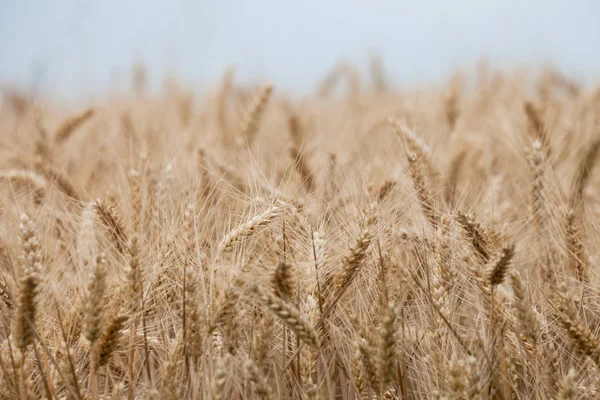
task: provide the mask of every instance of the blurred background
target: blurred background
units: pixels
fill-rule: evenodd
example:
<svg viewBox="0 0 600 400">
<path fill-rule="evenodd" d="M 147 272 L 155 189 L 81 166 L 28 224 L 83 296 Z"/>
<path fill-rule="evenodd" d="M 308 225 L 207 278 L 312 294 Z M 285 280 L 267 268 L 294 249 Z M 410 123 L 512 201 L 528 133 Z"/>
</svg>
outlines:
<svg viewBox="0 0 600 400">
<path fill-rule="evenodd" d="M 578 81 L 595 82 L 600 78 L 600 4 L 597 0 L 494 1 L 444 0 L 407 1 L 377 0 L 304 0 L 300 1 L 254 0 L 250 1 L 234 0 L 199 1 L 183 0 L 0 0 L 0 85 L 16 86 L 32 93 L 48 93 L 68 98 L 101 94 L 112 88 L 126 88 L 130 83 L 132 65 L 145 65 L 150 85 L 157 86 L 168 76 L 175 76 L 195 87 L 204 87 L 219 80 L 227 66 L 234 66 L 239 79 L 268 79 L 278 86 L 300 92 L 310 90 L 338 61 L 347 60 L 366 70 L 370 53 L 381 55 L 388 74 L 394 82 L 407 85 L 443 80 L 457 67 L 472 67 L 483 58 L 495 66 L 531 68 L 551 64 Z"/>
</svg>

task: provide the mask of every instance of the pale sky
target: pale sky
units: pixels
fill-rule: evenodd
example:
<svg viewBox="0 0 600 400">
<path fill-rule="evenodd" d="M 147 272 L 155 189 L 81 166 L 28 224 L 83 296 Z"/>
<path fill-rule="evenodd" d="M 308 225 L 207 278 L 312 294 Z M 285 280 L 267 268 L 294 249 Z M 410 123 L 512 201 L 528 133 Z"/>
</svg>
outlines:
<svg viewBox="0 0 600 400">
<path fill-rule="evenodd" d="M 251 0 L 175 1 L 157 0 L 0 0 L 0 85 L 12 84 L 67 96 L 103 93 L 113 86 L 127 84 L 132 63 L 143 62 L 148 68 L 152 79 L 156 82 L 170 72 L 195 85 L 209 84 L 219 78 L 226 66 L 235 65 L 242 78 L 268 79 L 277 85 L 302 91 L 310 88 L 340 59 L 352 60 L 362 67 L 366 67 L 369 51 L 374 50 L 381 55 L 389 73 L 397 82 L 420 82 L 443 79 L 455 66 L 471 66 L 483 56 L 502 66 L 531 66 L 550 61 L 574 78 L 595 82 L 600 80 L 600 0 L 467 1 L 338 0 Z"/>
</svg>

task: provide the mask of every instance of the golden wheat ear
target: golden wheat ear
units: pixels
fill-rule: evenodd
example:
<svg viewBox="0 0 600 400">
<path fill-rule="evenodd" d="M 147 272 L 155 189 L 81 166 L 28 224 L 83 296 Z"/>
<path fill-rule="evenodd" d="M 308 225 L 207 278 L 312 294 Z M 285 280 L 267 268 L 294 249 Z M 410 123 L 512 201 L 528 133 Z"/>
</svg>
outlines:
<svg viewBox="0 0 600 400">
<path fill-rule="evenodd" d="M 260 119 L 267 105 L 273 91 L 273 87 L 271 84 L 267 84 L 261 89 L 259 93 L 247 109 L 245 116 L 240 127 L 242 144 L 246 144 L 251 145 L 255 139 L 259 129 Z"/>
<path fill-rule="evenodd" d="M 78 128 L 79 128 L 87 121 L 93 117 L 95 113 L 94 109 L 90 108 L 64 121 L 56 130 L 54 135 L 54 139 L 55 143 L 60 144 L 68 140 Z"/>
<path fill-rule="evenodd" d="M 256 285 L 250 288 L 259 298 L 267 309 L 280 319 L 282 323 L 295 333 L 300 340 L 309 346 L 314 347 L 318 347 L 317 335 L 315 329 L 308 322 L 304 316 L 300 314 L 296 307 L 280 298 Z"/>
<path fill-rule="evenodd" d="M 18 299 L 17 311 L 15 315 L 14 332 L 17 347 L 23 352 L 34 342 L 36 335 L 36 321 L 38 306 L 37 302 L 42 264 L 42 258 L 41 245 L 39 240 L 34 222 L 30 219 L 28 215 L 23 213 L 20 218 L 19 230 L 25 263 L 24 268 L 24 274 L 20 281 Z"/>
</svg>

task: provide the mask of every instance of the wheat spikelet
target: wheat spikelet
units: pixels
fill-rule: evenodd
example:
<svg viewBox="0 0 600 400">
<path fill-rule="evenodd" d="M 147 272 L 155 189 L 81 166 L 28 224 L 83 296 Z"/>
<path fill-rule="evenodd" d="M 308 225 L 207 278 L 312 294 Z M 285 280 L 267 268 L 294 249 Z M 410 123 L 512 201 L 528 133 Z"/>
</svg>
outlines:
<svg viewBox="0 0 600 400">
<path fill-rule="evenodd" d="M 42 257 L 41 248 L 34 223 L 27 214 L 21 214 L 19 228 L 24 260 L 24 274 L 21 280 L 19 290 L 18 303 L 14 328 L 17 346 L 22 352 L 34 341 L 36 335 L 35 330 L 37 303 L 36 299 L 42 266 Z"/>
<path fill-rule="evenodd" d="M 127 274 L 128 286 L 128 293 L 129 299 L 128 304 L 131 313 L 134 314 L 138 312 L 141 306 L 142 300 L 142 273 L 140 263 L 139 244 L 137 234 L 132 234 L 130 240 L 129 247 L 129 261 Z"/>
<path fill-rule="evenodd" d="M 559 386 L 559 390 L 557 396 L 557 400 L 573 400 L 577 398 L 577 391 L 576 374 L 574 369 L 570 368 L 566 376 L 561 379 Z"/>
<path fill-rule="evenodd" d="M 188 262 L 189 263 L 193 264 L 193 260 L 195 259 L 196 246 L 195 217 L 195 213 L 193 204 L 189 203 L 186 207 L 184 214 L 183 240 L 184 240 L 186 255 L 185 253 L 186 261 L 186 266 Z"/>
<path fill-rule="evenodd" d="M 374 208 L 374 203 L 363 212 L 364 220 L 362 224 L 363 228 L 360 234 L 342 257 L 340 272 L 334 276 L 334 292 L 336 296 L 342 293 L 353 281 L 364 263 L 369 248 L 373 240 L 372 227 L 376 223 L 377 219 Z"/>
<path fill-rule="evenodd" d="M 545 225 L 545 200 L 544 180 L 545 156 L 542 150 L 542 146 L 541 142 L 536 140 L 532 143 L 531 150 L 529 157 L 530 168 L 532 173 L 532 181 L 533 181 L 531 194 L 532 214 L 533 222 L 538 230 L 538 234 L 541 234 Z"/>
<path fill-rule="evenodd" d="M 352 371 L 354 383 L 357 389 L 357 392 L 359 395 L 362 394 L 365 389 L 366 385 L 364 378 L 363 369 L 360 350 L 357 349 L 352 356 Z"/>
<path fill-rule="evenodd" d="M 396 181 L 392 180 L 386 180 L 379 186 L 375 192 L 375 196 L 378 201 L 381 202 L 385 200 L 392 191 L 396 185 L 397 183 Z"/>
<path fill-rule="evenodd" d="M 577 224 L 575 213 L 571 208 L 565 214 L 565 234 L 566 244 L 569 260 L 569 265 L 576 275 L 578 280 L 583 283 L 588 282 L 588 271 L 587 258 L 581 236 L 580 230 Z"/>
<path fill-rule="evenodd" d="M 128 240 L 120 215 L 114 205 L 110 205 L 98 198 L 93 205 L 94 210 L 109 233 L 112 241 L 115 246 L 120 253 L 125 254 Z"/>
<path fill-rule="evenodd" d="M 95 112 L 94 109 L 90 108 L 62 122 L 57 128 L 54 134 L 54 139 L 55 143 L 60 144 L 64 142 L 69 139 L 76 130 L 80 127 L 88 120 L 93 117 Z"/>
<path fill-rule="evenodd" d="M 293 298 L 293 291 L 295 286 L 292 274 L 292 265 L 289 263 L 283 261 L 279 262 L 275 270 L 272 275 L 271 279 L 271 283 L 274 289 L 274 293 L 279 297 L 287 301 Z"/>
<path fill-rule="evenodd" d="M 262 302 L 273 314 L 279 318 L 284 325 L 294 332 L 299 339 L 310 347 L 317 347 L 318 343 L 315 329 L 308 322 L 305 317 L 300 314 L 296 307 L 271 293 L 266 291 L 255 285 L 250 289 L 257 294 Z"/>
<path fill-rule="evenodd" d="M 105 280 L 106 280 L 105 262 L 103 254 L 96 257 L 95 268 L 92 279 L 88 287 L 88 296 L 86 301 L 84 314 L 85 322 L 85 336 L 92 345 L 99 339 L 102 332 L 103 320 L 104 294 L 106 286 Z"/>
<path fill-rule="evenodd" d="M 338 292 L 349 285 L 353 280 L 362 265 L 367 254 L 367 251 L 373 239 L 373 237 L 369 229 L 365 228 L 357 238 L 354 244 L 342 258 L 341 272 L 336 278 L 335 285 Z"/>
<path fill-rule="evenodd" d="M 98 356 L 97 361 L 98 366 L 105 366 L 110 360 L 114 351 L 116 350 L 121 334 L 125 324 L 129 317 L 125 315 L 118 315 L 111 318 L 107 324 L 101 336 L 98 340 L 97 347 L 97 352 Z"/>
<path fill-rule="evenodd" d="M 471 216 L 458 212 L 457 217 L 458 222 L 464 230 L 467 237 L 472 245 L 473 248 L 481 259 L 486 262 L 489 260 L 489 256 L 490 246 L 481 226 Z"/>
<path fill-rule="evenodd" d="M 223 254 L 231 251 L 236 243 L 240 242 L 251 236 L 259 229 L 267 225 L 280 214 L 280 206 L 275 205 L 260 213 L 233 229 L 227 234 L 223 238 L 219 244 L 217 254 Z"/>
<path fill-rule="evenodd" d="M 273 86 L 267 84 L 262 88 L 257 96 L 250 105 L 247 110 L 240 128 L 242 139 L 249 145 L 253 144 L 259 129 L 260 119 L 265 109 L 273 91 Z"/>
<path fill-rule="evenodd" d="M 471 366 L 467 360 L 454 357 L 450 360 L 449 371 L 449 391 L 454 398 L 461 399 L 467 399 L 472 397 L 467 397 L 467 392 L 471 386 L 470 377 L 472 375 Z"/>
<path fill-rule="evenodd" d="M 186 339 L 188 343 L 187 349 L 195 364 L 196 363 L 200 362 L 203 352 L 204 331 L 203 326 L 203 320 L 199 289 L 199 279 L 194 272 L 187 272 L 189 275 L 187 280 L 186 291 L 187 289 L 186 300 L 187 304 L 186 306 L 188 322 L 187 327 L 188 331 L 186 335 Z"/>
<path fill-rule="evenodd" d="M 177 386 L 177 368 L 179 352 L 180 348 L 179 341 L 176 341 L 173 345 L 167 360 L 162 366 L 162 377 L 160 395 L 161 393 L 161 398 L 169 400 L 177 400 L 181 398 L 181 395 Z"/>
<path fill-rule="evenodd" d="M 396 371 L 396 367 L 395 363 L 396 357 L 396 314 L 394 305 L 391 301 L 385 308 L 385 312 L 382 323 L 382 328 L 380 332 L 379 345 L 379 380 L 382 388 L 385 388 L 391 382 Z"/>
<path fill-rule="evenodd" d="M 139 172 L 135 169 L 131 169 L 128 173 L 128 180 L 130 185 L 131 195 L 132 217 L 132 227 L 134 231 L 138 230 L 140 226 L 140 220 L 142 217 L 142 208 L 141 181 L 141 176 Z"/>
<path fill-rule="evenodd" d="M 546 157 L 550 155 L 550 143 L 549 139 L 547 135 L 546 128 L 544 122 L 544 118 L 542 112 L 536 105 L 529 101 L 524 103 L 524 110 L 531 126 L 535 140 L 535 141 L 539 142 L 539 149 Z"/>
<path fill-rule="evenodd" d="M 302 147 L 304 138 L 304 133 L 299 120 L 298 116 L 293 114 L 288 119 L 288 130 L 293 143 L 290 149 L 290 153 L 291 157 L 294 162 L 294 166 L 300 177 L 307 192 L 312 192 L 316 186 L 313 174 L 310 170 L 306 157 L 305 151 Z"/>
<path fill-rule="evenodd" d="M 432 162 L 432 152 L 428 145 L 408 127 L 406 123 L 395 118 L 389 118 L 388 121 L 393 128 L 394 128 L 397 135 L 406 142 L 408 151 L 407 154 L 409 158 L 414 157 L 417 162 L 424 166 L 427 179 L 432 180 L 439 175 Z"/>
<path fill-rule="evenodd" d="M 217 362 L 216 370 L 214 374 L 214 379 L 212 389 L 212 398 L 216 400 L 220 400 L 225 399 L 226 389 L 225 387 L 227 382 L 228 376 L 227 369 L 227 365 L 229 361 L 229 357 L 227 355 L 224 359 L 219 359 Z"/>
<path fill-rule="evenodd" d="M 34 341 L 35 335 L 34 331 L 35 327 L 36 305 L 36 301 L 35 297 L 38 290 L 39 281 L 36 275 L 32 274 L 28 274 L 21 279 L 15 325 L 14 329 L 17 343 L 17 347 L 23 351 Z"/>
<path fill-rule="evenodd" d="M 217 327 L 222 328 L 228 324 L 235 318 L 236 310 L 236 306 L 239 299 L 239 290 L 231 285 L 227 290 L 224 295 L 216 305 L 217 311 L 212 324 L 211 329 L 212 330 L 216 329 Z"/>
<path fill-rule="evenodd" d="M 567 316 L 560 316 L 559 319 L 562 324 L 567 331 L 569 335 L 582 353 L 592 358 L 597 365 L 600 365 L 600 344 L 596 338 L 592 334 L 589 329 L 584 326 L 578 321 Z"/>
<path fill-rule="evenodd" d="M 551 341 L 547 346 L 543 359 L 545 366 L 543 370 L 546 376 L 546 380 L 549 388 L 550 388 L 553 395 L 557 392 L 558 388 L 558 383 L 560 380 L 560 360 L 559 355 L 556 350 L 556 347 Z"/>
<path fill-rule="evenodd" d="M 264 363 L 268 360 L 270 351 L 272 350 L 271 346 L 273 333 L 274 329 L 271 315 L 268 313 L 264 313 L 262 317 L 262 322 L 258 328 L 258 332 L 255 338 L 253 345 L 254 358 L 260 363 Z"/>
<path fill-rule="evenodd" d="M 435 229 L 437 225 L 438 219 L 432 200 L 432 197 L 429 192 L 420 170 L 420 166 L 415 154 L 411 154 L 408 156 L 409 166 L 409 171 L 411 178 L 425 217 Z"/>
<path fill-rule="evenodd" d="M 560 312 L 558 315 L 558 319 L 580 352 L 589 357 L 600 367 L 600 343 L 592 333 L 579 319 L 576 314 L 573 303 L 573 299 L 564 285 L 559 288 L 560 304 Z"/>
<path fill-rule="evenodd" d="M 362 363 L 364 373 L 366 377 L 368 383 L 370 387 L 374 392 L 379 393 L 379 384 L 377 370 L 373 362 L 375 353 L 372 346 L 368 342 L 366 338 L 361 338 L 358 344 L 358 349 Z"/>
<path fill-rule="evenodd" d="M 511 261 L 514 256 L 515 250 L 514 244 L 509 246 L 504 247 L 500 253 L 496 257 L 490 261 L 488 269 L 489 273 L 488 278 L 490 285 L 495 286 L 501 284 L 503 281 Z"/>
<path fill-rule="evenodd" d="M 260 370 L 254 362 L 250 359 L 247 359 L 244 365 L 249 379 L 252 384 L 257 397 L 262 400 L 268 400 L 273 398 L 272 394 L 269 387 L 266 379 Z"/>
<path fill-rule="evenodd" d="M 570 195 L 570 207 L 575 208 L 582 200 L 584 191 L 589 182 L 592 171 L 597 162 L 598 156 L 600 149 L 600 138 L 596 138 L 587 148 L 583 158 L 580 161 L 574 178 Z"/>
<path fill-rule="evenodd" d="M 521 332 L 530 343 L 535 346 L 539 340 L 540 334 L 540 330 L 537 316 L 532 308 L 532 305 L 519 273 L 515 271 L 510 275 L 514 296 L 514 300 L 513 304 L 517 314 L 517 318 L 520 323 Z"/>
</svg>

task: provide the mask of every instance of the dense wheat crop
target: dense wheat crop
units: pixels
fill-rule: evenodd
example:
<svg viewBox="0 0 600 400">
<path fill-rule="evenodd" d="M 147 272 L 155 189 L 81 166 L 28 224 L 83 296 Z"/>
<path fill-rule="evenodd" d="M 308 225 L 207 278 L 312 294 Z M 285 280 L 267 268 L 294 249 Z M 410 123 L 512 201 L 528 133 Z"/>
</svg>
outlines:
<svg viewBox="0 0 600 400">
<path fill-rule="evenodd" d="M 0 108 L 0 398 L 9 399 L 426 399 L 595 398 L 600 380 L 600 309 L 599 272 L 600 174 L 594 172 L 600 146 L 600 89 L 573 84 L 555 71 L 530 74 L 483 69 L 456 75 L 443 86 L 400 89 L 387 84 L 378 67 L 366 78 L 346 66 L 336 69 L 313 95 L 289 96 L 273 85 L 239 85 L 230 71 L 213 90 L 198 96 L 173 83 L 157 94 L 147 92 L 139 75 L 133 93 L 110 95 L 94 103 L 65 108 L 50 99 L 34 102 L 18 92 L 6 90 Z"/>
</svg>

